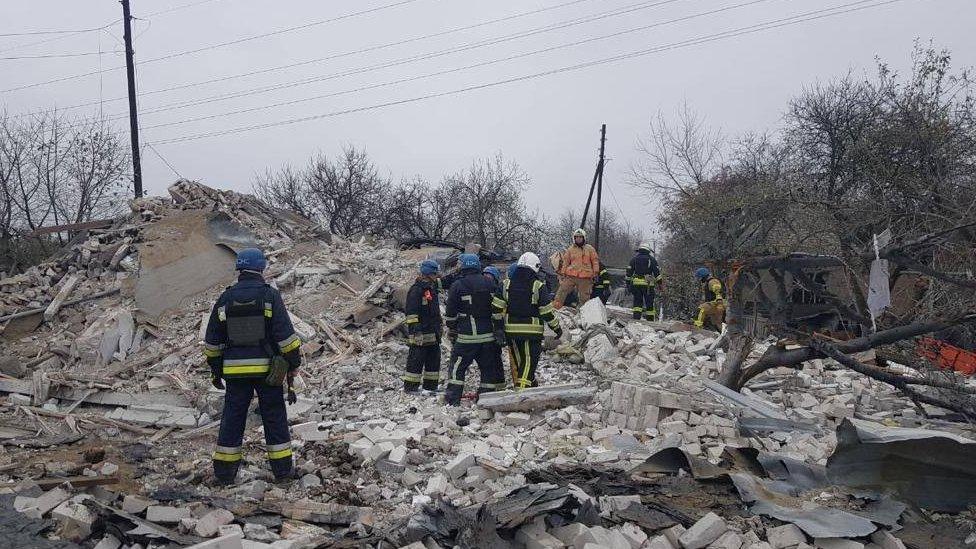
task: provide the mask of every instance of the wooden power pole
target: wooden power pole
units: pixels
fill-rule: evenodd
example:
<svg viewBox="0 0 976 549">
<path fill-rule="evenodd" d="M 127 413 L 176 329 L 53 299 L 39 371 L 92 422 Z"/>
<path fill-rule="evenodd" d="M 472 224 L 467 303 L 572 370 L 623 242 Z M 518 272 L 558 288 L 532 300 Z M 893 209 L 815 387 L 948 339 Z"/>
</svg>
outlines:
<svg viewBox="0 0 976 549">
<path fill-rule="evenodd" d="M 580 224 L 581 229 L 585 227 L 594 193 L 596 193 L 595 232 L 593 242 L 594 247 L 599 251 L 602 196 L 602 187 L 605 158 L 606 124 L 601 125 L 601 136 L 599 157 L 586 204 Z"/>
<path fill-rule="evenodd" d="M 126 60 L 131 145 L 131 150 L 133 169 L 134 193 L 136 198 L 143 196 L 143 190 L 139 138 L 138 116 L 137 112 L 134 58 L 134 52 L 132 44 L 130 0 L 121 0 L 123 11 L 124 37 Z"/>
<path fill-rule="evenodd" d="M 594 246 L 598 251 L 600 247 L 601 221 L 602 199 L 602 188 L 605 159 L 606 124 L 601 125 L 601 133 L 600 150 L 597 171 L 598 182 L 597 185 L 597 196 L 595 218 L 595 227 Z"/>
</svg>

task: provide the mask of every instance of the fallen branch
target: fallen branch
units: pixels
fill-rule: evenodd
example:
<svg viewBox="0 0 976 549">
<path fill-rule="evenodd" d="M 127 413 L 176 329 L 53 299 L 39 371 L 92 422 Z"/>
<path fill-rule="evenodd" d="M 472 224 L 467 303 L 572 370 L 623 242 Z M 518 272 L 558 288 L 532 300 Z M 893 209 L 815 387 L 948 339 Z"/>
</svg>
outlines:
<svg viewBox="0 0 976 549">
<path fill-rule="evenodd" d="M 895 374 L 866 365 L 843 353 L 835 346 L 821 339 L 815 339 L 810 342 L 810 346 L 825 356 L 833 359 L 844 366 L 873 379 L 883 382 L 899 389 L 914 401 L 925 403 L 962 414 L 970 419 L 976 419 L 976 410 L 958 403 L 944 400 L 916 390 L 910 385 L 924 385 L 971 394 L 975 394 L 972 389 L 946 383 L 923 380 Z"/>
<path fill-rule="evenodd" d="M 835 344 L 837 350 L 844 354 L 853 354 L 925 334 L 940 331 L 957 325 L 976 322 L 976 313 L 971 312 L 961 316 L 946 320 L 927 320 L 878 332 Z M 776 346 L 770 346 L 760 359 L 751 365 L 722 380 L 723 384 L 734 389 L 740 389 L 751 379 L 770 369 L 778 367 L 797 367 L 804 362 L 818 358 L 824 358 L 823 354 L 809 346 L 792 349 L 787 349 Z"/>
</svg>

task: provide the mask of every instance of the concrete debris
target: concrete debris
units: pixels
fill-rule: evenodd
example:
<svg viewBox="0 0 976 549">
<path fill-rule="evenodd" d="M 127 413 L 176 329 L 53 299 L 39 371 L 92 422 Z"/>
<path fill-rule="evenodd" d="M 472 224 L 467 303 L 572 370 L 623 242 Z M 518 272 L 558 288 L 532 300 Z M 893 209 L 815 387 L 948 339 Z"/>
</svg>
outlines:
<svg viewBox="0 0 976 549">
<path fill-rule="evenodd" d="M 4 320 L 0 356 L 0 487 L 19 516 L 49 523 L 45 535 L 106 549 L 160 546 L 159 540 L 211 548 L 275 548 L 340 545 L 375 548 L 499 547 L 621 549 L 899 548 L 909 541 L 913 520 L 882 496 L 823 483 L 821 472 L 852 425 L 937 431 L 948 437 L 974 438 L 972 428 L 827 360 L 811 360 L 800 369 L 770 369 L 738 393 L 713 382 L 726 357 L 714 334 L 675 322 L 632 321 L 630 311 L 591 300 L 576 313 L 567 308 L 556 312 L 566 333 L 560 342 L 548 342 L 537 371 L 538 388 L 487 392 L 455 409 L 445 408 L 435 394 L 404 395 L 401 377 L 407 351 L 401 332 L 405 316 L 396 304 L 413 278 L 417 262 L 440 249 L 400 251 L 381 241 L 333 237 L 312 222 L 271 207 L 252 197 L 182 180 L 169 189 L 170 198 L 148 197 L 133 201 L 131 215 L 81 233 L 53 258 L 16 276 L 0 276 L 0 315 Z M 289 408 L 296 468 L 295 481 L 276 485 L 263 455 L 265 442 L 258 414 L 249 414 L 242 446 L 246 456 L 236 486 L 217 486 L 209 471 L 224 394 L 211 386 L 199 348 L 213 300 L 233 278 L 232 251 L 256 243 L 269 255 L 268 280 L 279 287 L 303 341 L 304 364 L 295 385 L 300 400 Z M 876 531 L 865 536 L 817 538 L 788 521 L 749 511 L 727 477 L 758 472 L 744 465 L 758 462 L 766 472 L 757 488 L 789 485 L 789 507 L 816 515 L 820 508 L 857 517 Z M 959 509 L 934 517 L 943 540 L 931 546 L 961 546 L 974 513 Z M 652 455 L 681 456 L 681 467 L 651 471 L 638 468 Z M 959 443 L 951 455 L 962 463 L 973 445 Z M 926 436 L 912 438 L 914 460 L 923 455 Z M 875 445 L 879 461 L 898 449 Z M 478 375 L 471 375 L 466 395 L 477 391 Z M 440 350 L 445 365 L 451 346 L 445 340 Z M 960 493 L 972 479 L 952 480 Z M 776 342 L 759 341 L 755 353 Z M 113 523 L 103 535 L 99 520 Z"/>
</svg>

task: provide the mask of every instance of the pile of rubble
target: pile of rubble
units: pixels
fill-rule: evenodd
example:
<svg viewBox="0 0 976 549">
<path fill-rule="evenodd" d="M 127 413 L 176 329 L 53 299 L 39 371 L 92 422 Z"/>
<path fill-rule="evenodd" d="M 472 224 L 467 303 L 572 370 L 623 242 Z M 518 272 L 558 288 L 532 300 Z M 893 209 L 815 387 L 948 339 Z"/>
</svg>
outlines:
<svg viewBox="0 0 976 549">
<path fill-rule="evenodd" d="M 31 547 L 140 547 L 191 546 L 220 548 L 357 547 L 428 549 L 437 547 L 635 549 L 883 548 L 947 546 L 968 543 L 975 457 L 970 426 L 923 416 L 910 401 L 829 361 L 811 361 L 801 370 L 769 371 L 740 394 L 710 381 L 724 360 L 716 335 L 679 323 L 629 321 L 629 312 L 590 301 L 578 311 L 559 311 L 565 341 L 547 339 L 538 388 L 485 394 L 476 402 L 467 394 L 462 408 L 445 408 L 436 397 L 403 395 L 400 378 L 406 355 L 396 303 L 423 253 L 333 237 L 311 222 L 270 208 L 252 197 L 182 181 L 170 188 L 171 197 L 135 200 L 132 214 L 107 228 L 82 235 L 57 256 L 21 275 L 0 279 L 0 322 L 4 322 L 0 366 L 0 533 Z M 232 281 L 232 250 L 257 244 L 269 252 L 269 278 L 279 287 L 304 343 L 298 403 L 289 407 L 298 476 L 290 485 L 275 485 L 262 457 L 260 417 L 250 415 L 244 443 L 247 460 L 235 487 L 219 487 L 212 482 L 210 463 L 223 394 L 210 385 L 199 347 L 210 306 L 223 285 Z M 922 454 L 934 444 L 947 463 L 931 472 L 905 463 L 905 449 Z M 898 473 L 915 479 L 887 478 L 887 453 L 901 456 Z M 923 490 L 940 475 L 953 481 L 937 490 Z M 871 460 L 852 473 L 851 460 Z"/>
</svg>

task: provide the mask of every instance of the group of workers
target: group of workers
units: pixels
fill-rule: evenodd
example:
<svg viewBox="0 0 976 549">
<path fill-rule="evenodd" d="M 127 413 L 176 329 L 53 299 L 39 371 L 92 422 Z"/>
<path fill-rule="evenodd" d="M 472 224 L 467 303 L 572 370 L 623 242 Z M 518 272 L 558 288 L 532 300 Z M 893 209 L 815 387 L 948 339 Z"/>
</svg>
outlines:
<svg viewBox="0 0 976 549">
<path fill-rule="evenodd" d="M 462 254 L 459 258 L 459 273 L 448 291 L 444 317 L 441 318 L 438 291 L 440 287 L 439 264 L 431 259 L 420 264 L 420 274 L 408 292 L 405 306 L 409 348 L 406 370 L 403 376 L 404 390 L 411 393 L 423 390 L 429 393 L 437 392 L 440 376 L 440 347 L 442 336 L 442 319 L 452 345 L 450 366 L 444 398 L 448 405 L 459 406 L 468 368 L 476 362 L 480 373 L 479 393 L 504 389 L 506 385 L 501 351 L 507 347 L 510 354 L 513 384 L 520 389 L 534 386 L 545 326 L 549 326 L 558 339 L 562 336 L 562 329 L 555 316 L 553 305 L 538 274 L 541 269 L 541 261 L 535 253 L 527 252 L 508 268 L 508 277 L 503 278 L 495 266 L 482 267 L 479 257 L 474 254 Z"/>
<path fill-rule="evenodd" d="M 539 275 L 543 264 L 537 255 L 527 251 L 508 267 L 505 278 L 495 266 L 483 267 L 478 255 L 465 253 L 459 256 L 459 272 L 448 289 L 443 318 L 439 298 L 442 288 L 439 263 L 430 259 L 420 263 L 418 276 L 408 291 L 405 305 L 408 353 L 402 388 L 408 393 L 437 394 L 440 382 L 441 343 L 444 325 L 452 347 L 444 399 L 447 405 L 460 406 L 467 369 L 476 362 L 480 373 L 479 393 L 506 389 L 502 352 L 509 351 L 512 383 L 517 390 L 537 386 L 536 378 L 546 326 L 559 340 L 564 333 L 555 314 L 575 289 L 580 305 L 590 299 L 592 290 L 605 304 L 611 289 L 610 278 L 595 249 L 586 242 L 586 232 L 579 228 L 573 235 L 573 244 L 554 261 L 560 283 L 553 299 Z M 242 249 L 236 257 L 237 283 L 225 290 L 214 304 L 206 330 L 204 352 L 215 388 L 226 390 L 213 464 L 217 484 L 232 484 L 243 461 L 243 437 L 250 401 L 257 395 L 269 462 L 276 480 L 283 481 L 293 478 L 293 459 L 285 403 L 285 385 L 290 403 L 296 400 L 290 385 L 301 363 L 300 342 L 278 290 L 264 281 L 267 259 L 259 249 Z M 634 319 L 656 320 L 655 291 L 662 289 L 662 274 L 649 245 L 640 244 L 626 271 L 626 284 L 633 298 Z M 720 330 L 725 309 L 722 282 L 703 266 L 695 271 L 703 297 L 694 325 Z"/>
</svg>

